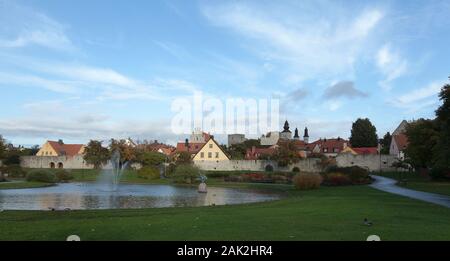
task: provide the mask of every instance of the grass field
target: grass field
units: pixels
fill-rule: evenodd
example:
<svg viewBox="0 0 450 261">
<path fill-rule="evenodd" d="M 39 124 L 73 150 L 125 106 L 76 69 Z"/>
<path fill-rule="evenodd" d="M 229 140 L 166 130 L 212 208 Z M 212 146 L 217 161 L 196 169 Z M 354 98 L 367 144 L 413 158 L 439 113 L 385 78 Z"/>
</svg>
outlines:
<svg viewBox="0 0 450 261">
<path fill-rule="evenodd" d="M 399 181 L 406 179 L 406 183 L 404 182 L 399 182 L 398 184 L 399 186 L 411 189 L 416 190 L 434 193 L 445 195 L 450 195 L 450 182 L 442 181 L 432 181 L 429 177 L 423 176 L 418 173 L 414 172 L 384 172 L 376 174 L 379 175 L 395 179 Z"/>
<path fill-rule="evenodd" d="M 64 212 L 36 211 L 0 211 L 0 240 L 65 240 L 67 236 L 74 234 L 79 235 L 82 240 L 365 240 L 368 235 L 375 234 L 380 236 L 382 240 L 450 240 L 450 209 L 378 191 L 367 186 L 327 187 L 305 192 L 297 191 L 288 185 L 246 184 L 232 184 L 237 186 L 274 188 L 288 197 L 278 201 L 242 205 L 206 207 L 123 210 L 73 211 Z M 366 217 L 374 223 L 371 227 L 363 225 L 363 221 Z"/>
</svg>

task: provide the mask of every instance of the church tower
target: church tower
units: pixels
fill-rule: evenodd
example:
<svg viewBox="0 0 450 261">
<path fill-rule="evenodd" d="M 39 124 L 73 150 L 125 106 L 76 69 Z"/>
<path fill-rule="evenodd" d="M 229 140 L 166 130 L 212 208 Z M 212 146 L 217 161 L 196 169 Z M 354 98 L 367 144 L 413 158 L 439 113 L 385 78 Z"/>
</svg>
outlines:
<svg viewBox="0 0 450 261">
<path fill-rule="evenodd" d="M 282 139 L 289 140 L 292 138 L 292 134 L 290 130 L 289 129 L 289 124 L 287 120 L 286 120 L 284 124 L 283 130 L 280 134 L 280 138 Z"/>
<path fill-rule="evenodd" d="M 308 144 L 309 142 L 309 138 L 308 131 L 307 127 L 305 127 L 304 134 L 303 138 L 305 143 Z"/>
<path fill-rule="evenodd" d="M 296 127 L 294 134 L 294 138 L 295 140 L 299 140 L 300 138 L 298 133 L 298 129 Z"/>
</svg>

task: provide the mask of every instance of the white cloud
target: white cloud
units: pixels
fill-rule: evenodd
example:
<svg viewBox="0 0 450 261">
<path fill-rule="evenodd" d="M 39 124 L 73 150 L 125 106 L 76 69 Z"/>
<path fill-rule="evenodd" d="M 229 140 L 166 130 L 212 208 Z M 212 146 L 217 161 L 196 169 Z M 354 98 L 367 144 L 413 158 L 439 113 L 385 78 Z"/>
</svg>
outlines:
<svg viewBox="0 0 450 261">
<path fill-rule="evenodd" d="M 27 87 L 38 87 L 46 89 L 52 91 L 62 93 L 73 93 L 76 91 L 76 87 L 71 82 L 62 80 L 51 80 L 36 76 L 30 75 L 12 73 L 8 73 L 0 72 L 0 84 L 5 85 L 17 85 Z"/>
<path fill-rule="evenodd" d="M 15 3 L 8 1 L 2 1 L 0 11 L 0 47 L 5 48 L 18 48 L 33 45 L 37 45 L 53 49 L 62 50 L 74 50 L 75 48 L 68 36 L 66 34 L 66 27 L 42 13 L 26 7 L 20 6 Z"/>
<path fill-rule="evenodd" d="M 391 89 L 391 82 L 407 73 L 408 67 L 408 62 L 404 59 L 397 53 L 391 50 L 390 44 L 386 44 L 379 49 L 377 53 L 375 58 L 376 62 L 378 68 L 385 78 L 381 81 L 379 83 L 382 88 L 386 90 Z"/>
<path fill-rule="evenodd" d="M 203 8 L 204 15 L 216 25 L 232 29 L 247 38 L 256 40 L 258 44 L 250 44 L 252 50 L 256 50 L 262 58 L 289 64 L 296 69 L 292 72 L 298 80 L 313 78 L 320 76 L 331 76 L 340 74 L 353 75 L 353 66 L 358 59 L 370 34 L 379 23 L 383 16 L 382 10 L 374 9 L 368 9 L 357 14 L 356 18 L 338 19 L 331 17 L 325 19 L 322 13 L 317 13 L 316 17 L 309 14 L 295 13 L 295 17 L 293 22 L 284 17 L 279 17 L 271 14 L 270 10 L 264 10 L 259 6 L 250 6 L 240 3 L 228 4 L 217 7 L 207 6 Z"/>
<path fill-rule="evenodd" d="M 445 82 L 441 82 L 437 81 L 431 83 L 425 87 L 417 89 L 414 90 L 409 93 L 403 95 L 398 98 L 398 101 L 402 104 L 407 104 L 414 103 L 421 100 L 437 95 L 441 89 Z"/>
<path fill-rule="evenodd" d="M 434 81 L 424 87 L 413 90 L 410 92 L 402 95 L 395 99 L 392 99 L 389 103 L 394 106 L 400 108 L 405 109 L 407 113 L 414 113 L 422 110 L 431 106 L 434 106 L 439 103 L 438 94 L 445 82 L 441 81 Z"/>
</svg>

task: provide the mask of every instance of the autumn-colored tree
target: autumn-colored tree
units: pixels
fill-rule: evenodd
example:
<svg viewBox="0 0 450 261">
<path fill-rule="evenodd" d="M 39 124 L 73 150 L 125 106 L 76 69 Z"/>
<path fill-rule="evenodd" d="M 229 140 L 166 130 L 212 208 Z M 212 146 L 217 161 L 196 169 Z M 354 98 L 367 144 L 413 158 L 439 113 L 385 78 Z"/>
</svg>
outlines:
<svg viewBox="0 0 450 261">
<path fill-rule="evenodd" d="M 101 141 L 91 140 L 90 141 L 85 148 L 85 152 L 84 153 L 83 158 L 88 164 L 92 164 L 93 165 L 95 169 L 99 169 L 102 165 L 106 164 L 110 157 L 110 153 L 108 149 L 102 146 L 102 145 Z"/>
</svg>

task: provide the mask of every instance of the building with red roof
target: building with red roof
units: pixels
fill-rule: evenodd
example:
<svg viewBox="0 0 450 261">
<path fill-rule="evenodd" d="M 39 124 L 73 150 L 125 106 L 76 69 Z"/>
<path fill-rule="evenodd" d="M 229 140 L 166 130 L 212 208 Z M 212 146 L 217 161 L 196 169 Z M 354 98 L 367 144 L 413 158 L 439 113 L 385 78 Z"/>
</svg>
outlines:
<svg viewBox="0 0 450 261">
<path fill-rule="evenodd" d="M 44 143 L 40 150 L 37 152 L 36 156 L 63 156 L 72 157 L 74 156 L 83 154 L 85 146 L 82 144 L 66 144 L 61 140 L 57 141 L 48 141 Z"/>
</svg>

